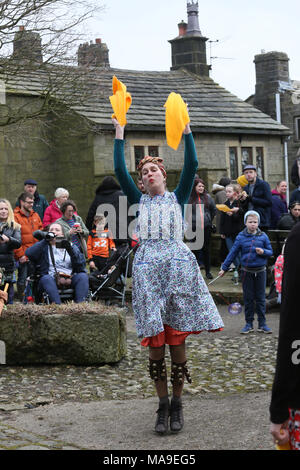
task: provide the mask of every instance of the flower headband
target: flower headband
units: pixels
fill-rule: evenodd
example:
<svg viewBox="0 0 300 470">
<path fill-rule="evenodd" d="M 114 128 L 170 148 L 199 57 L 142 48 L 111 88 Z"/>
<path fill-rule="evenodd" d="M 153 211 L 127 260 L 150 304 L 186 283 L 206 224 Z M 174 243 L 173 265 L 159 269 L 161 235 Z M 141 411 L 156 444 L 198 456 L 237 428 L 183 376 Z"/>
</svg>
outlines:
<svg viewBox="0 0 300 470">
<path fill-rule="evenodd" d="M 140 161 L 137 167 L 137 169 L 141 175 L 142 167 L 147 163 L 153 163 L 157 165 L 165 177 L 166 177 L 166 172 L 165 168 L 163 164 L 163 159 L 159 157 L 155 157 L 147 156 Z"/>
</svg>

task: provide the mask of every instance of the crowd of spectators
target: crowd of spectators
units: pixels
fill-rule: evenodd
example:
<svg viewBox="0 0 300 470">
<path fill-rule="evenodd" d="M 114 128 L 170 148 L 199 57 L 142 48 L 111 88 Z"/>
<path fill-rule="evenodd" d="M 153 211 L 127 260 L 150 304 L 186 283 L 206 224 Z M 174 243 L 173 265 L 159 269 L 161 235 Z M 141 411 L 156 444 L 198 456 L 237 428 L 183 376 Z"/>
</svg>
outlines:
<svg viewBox="0 0 300 470">
<path fill-rule="evenodd" d="M 107 175 L 98 187 L 87 214 L 86 221 L 78 214 L 75 202 L 71 199 L 68 189 L 60 187 L 55 190 L 53 200 L 49 203 L 44 195 L 39 193 L 37 181 L 30 179 L 24 181 L 23 191 L 18 198 L 13 210 L 8 200 L 0 198 L 0 268 L 3 278 L 9 283 L 8 296 L 8 303 L 13 303 L 15 283 L 19 300 L 23 299 L 26 281 L 32 267 L 32 263 L 36 263 L 38 250 L 50 244 L 59 264 L 61 251 L 54 243 L 36 238 L 33 234 L 39 231 L 47 231 L 59 228 L 60 236 L 69 242 L 65 256 L 68 266 L 65 271 L 73 275 L 80 264 L 82 273 L 86 272 L 86 266 L 94 270 L 96 259 L 99 264 L 99 242 L 95 243 L 95 229 L 100 217 L 105 219 L 103 214 L 96 212 L 99 205 L 111 204 L 116 212 L 117 221 L 115 234 L 110 234 L 114 248 L 128 242 L 122 234 L 127 234 L 127 228 L 130 221 L 129 217 L 121 217 L 124 208 L 121 202 L 123 194 L 119 185 L 113 177 Z M 204 241 L 202 248 L 194 251 L 200 268 L 204 267 L 207 279 L 212 279 L 211 268 L 211 234 L 215 232 L 221 235 L 221 257 L 223 261 L 231 248 L 239 232 L 244 226 L 243 219 L 246 212 L 253 209 L 260 215 L 260 230 L 276 229 L 281 230 L 291 230 L 300 219 L 300 156 L 292 167 L 292 180 L 298 187 L 291 193 L 288 205 L 286 200 L 287 182 L 280 180 L 272 190 L 267 182 L 258 177 L 256 168 L 252 165 L 246 165 L 243 170 L 243 185 L 224 176 L 212 186 L 211 195 L 204 181 L 197 174 L 189 202 L 192 206 L 192 230 L 197 220 L 203 225 Z M 42 269 L 48 269 L 47 275 L 55 277 L 49 250 L 48 258 Z M 231 270 L 239 268 L 239 259 L 235 259 Z M 219 205 L 227 205 L 228 211 L 218 210 Z M 82 257 L 74 270 L 74 258 Z M 106 227 L 102 227 L 104 239 L 108 237 Z M 91 253 L 91 246 L 96 245 L 96 253 Z M 197 210 L 201 218 L 196 219 Z M 57 296 L 51 296 L 57 300 Z M 37 247 L 32 247 L 38 243 Z M 141 184 L 138 180 L 137 185 Z"/>
</svg>

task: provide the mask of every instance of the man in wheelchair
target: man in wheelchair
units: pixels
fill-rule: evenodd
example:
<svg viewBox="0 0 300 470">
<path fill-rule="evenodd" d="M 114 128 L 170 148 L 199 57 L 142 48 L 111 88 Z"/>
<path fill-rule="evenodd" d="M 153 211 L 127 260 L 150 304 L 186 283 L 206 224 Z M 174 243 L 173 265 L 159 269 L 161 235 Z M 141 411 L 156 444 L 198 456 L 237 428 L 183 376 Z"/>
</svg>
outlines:
<svg viewBox="0 0 300 470">
<path fill-rule="evenodd" d="M 74 302 L 79 303 L 85 301 L 88 295 L 89 287 L 89 283 L 88 276 L 85 270 L 86 264 L 84 256 L 76 246 L 72 244 L 64 238 L 61 225 L 57 223 L 53 223 L 48 227 L 48 232 L 38 231 L 34 232 L 34 236 L 40 241 L 29 247 L 26 251 L 26 255 L 29 259 L 39 277 L 38 284 L 38 291 L 47 293 L 50 303 L 61 304 L 61 298 L 59 293 L 59 289 L 63 289 L 70 288 L 74 290 Z"/>
</svg>

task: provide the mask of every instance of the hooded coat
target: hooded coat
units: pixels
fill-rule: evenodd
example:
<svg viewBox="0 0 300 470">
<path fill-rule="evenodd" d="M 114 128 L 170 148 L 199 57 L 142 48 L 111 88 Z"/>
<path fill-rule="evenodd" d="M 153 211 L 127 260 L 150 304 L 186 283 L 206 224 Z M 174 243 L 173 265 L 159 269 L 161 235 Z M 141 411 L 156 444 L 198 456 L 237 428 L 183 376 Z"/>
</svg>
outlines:
<svg viewBox="0 0 300 470">
<path fill-rule="evenodd" d="M 124 234 L 127 234 L 128 224 L 129 224 L 128 211 L 129 207 L 126 200 L 121 198 L 126 198 L 120 186 L 112 176 L 106 176 L 96 190 L 95 197 L 89 209 L 86 221 L 86 227 L 91 231 L 93 228 L 93 223 L 96 213 L 102 212 L 107 217 L 107 210 L 100 210 L 99 205 L 112 205 L 115 210 L 116 216 L 116 231 L 112 230 L 114 240 L 117 245 L 123 243 L 127 242 L 127 236 L 124 240 Z M 121 234 L 122 238 L 119 238 Z"/>
<path fill-rule="evenodd" d="M 259 229 L 257 231 L 255 234 L 249 233 L 246 228 L 240 232 L 236 238 L 231 250 L 222 265 L 222 270 L 227 271 L 229 270 L 230 265 L 240 252 L 241 258 L 241 266 L 248 268 L 258 268 L 266 266 L 268 258 L 273 255 L 272 247 L 269 239 L 267 235 Z M 256 247 L 262 248 L 264 251 L 263 255 L 256 254 Z"/>
</svg>

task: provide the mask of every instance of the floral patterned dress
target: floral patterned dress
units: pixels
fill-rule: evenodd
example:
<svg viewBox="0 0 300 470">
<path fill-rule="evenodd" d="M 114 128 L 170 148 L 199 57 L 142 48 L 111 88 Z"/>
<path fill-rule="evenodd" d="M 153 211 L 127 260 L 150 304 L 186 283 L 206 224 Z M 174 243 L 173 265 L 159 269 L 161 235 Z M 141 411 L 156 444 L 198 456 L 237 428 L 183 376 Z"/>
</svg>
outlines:
<svg viewBox="0 0 300 470">
<path fill-rule="evenodd" d="M 148 195 L 143 195 L 140 201 L 140 208 L 137 229 L 137 234 L 140 244 L 135 256 L 133 266 L 133 307 L 135 315 L 138 336 L 143 337 L 155 336 L 164 330 L 164 324 L 170 325 L 173 329 L 184 332 L 198 332 L 204 330 L 218 330 L 224 326 L 221 318 L 201 274 L 196 258 L 182 239 L 183 225 L 181 208 L 174 193 L 165 192 L 163 196 L 156 196 L 152 198 Z"/>
<path fill-rule="evenodd" d="M 177 331 L 186 332 L 214 331 L 224 328 L 222 320 L 202 276 L 195 256 L 183 241 L 183 207 L 189 198 L 197 166 L 197 160 L 193 137 L 189 134 L 184 136 L 185 146 L 184 164 L 179 184 L 173 193 L 167 191 L 162 195 L 151 196 L 142 194 L 137 188 L 126 168 L 124 153 L 124 140 L 115 139 L 114 157 L 115 171 L 122 189 L 127 196 L 130 204 L 139 203 L 139 214 L 137 226 L 137 234 L 139 241 L 139 246 L 136 252 L 133 264 L 133 282 L 132 299 L 138 337 L 153 337 L 164 331 L 164 323 Z"/>
</svg>

